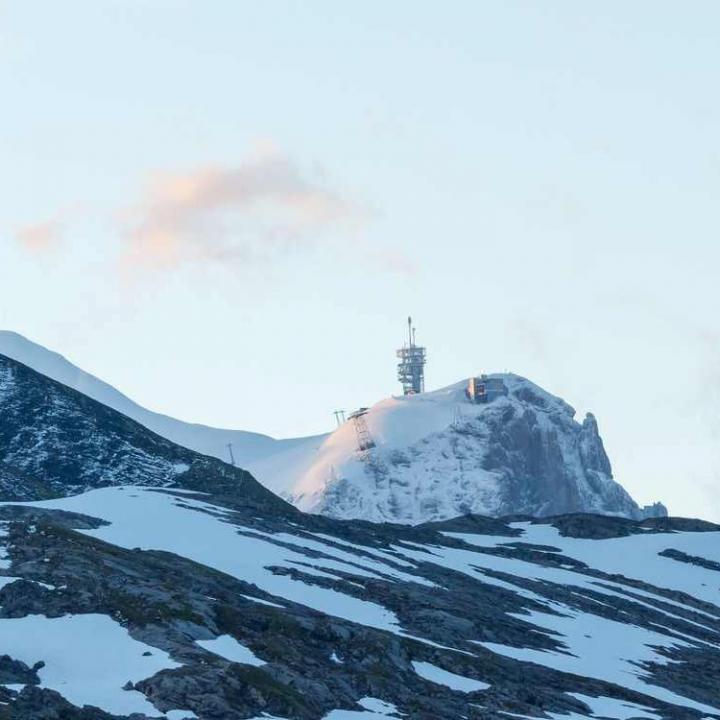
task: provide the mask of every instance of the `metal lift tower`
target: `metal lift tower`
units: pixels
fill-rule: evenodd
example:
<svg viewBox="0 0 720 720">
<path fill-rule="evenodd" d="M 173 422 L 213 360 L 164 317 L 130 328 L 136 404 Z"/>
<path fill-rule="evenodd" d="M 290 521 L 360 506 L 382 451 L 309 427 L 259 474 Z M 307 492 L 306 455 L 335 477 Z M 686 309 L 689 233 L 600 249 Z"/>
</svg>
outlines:
<svg viewBox="0 0 720 720">
<path fill-rule="evenodd" d="M 412 319 L 408 316 L 408 342 L 395 352 L 400 360 L 398 367 L 398 380 L 402 383 L 404 396 L 424 392 L 424 368 L 426 361 L 426 348 L 417 346 L 415 342 L 415 329 L 412 325 Z"/>
<path fill-rule="evenodd" d="M 348 416 L 348 419 L 352 420 L 354 424 L 357 440 L 357 449 L 361 456 L 366 458 L 370 450 L 375 447 L 375 443 L 369 431 L 365 418 L 368 412 L 368 407 L 362 407 Z"/>
</svg>

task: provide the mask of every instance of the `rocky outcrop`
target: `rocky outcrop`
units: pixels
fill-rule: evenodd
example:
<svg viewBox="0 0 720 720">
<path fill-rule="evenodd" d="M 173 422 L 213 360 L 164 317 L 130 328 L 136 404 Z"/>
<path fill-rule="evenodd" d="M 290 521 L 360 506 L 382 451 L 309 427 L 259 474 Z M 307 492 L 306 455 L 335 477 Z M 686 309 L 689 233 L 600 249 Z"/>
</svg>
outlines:
<svg viewBox="0 0 720 720">
<path fill-rule="evenodd" d="M 439 520 L 463 514 L 548 516 L 566 513 L 605 513 L 637 519 L 668 514 L 661 504 L 641 509 L 614 477 L 594 416 L 589 413 L 580 424 L 576 421 L 573 407 L 523 378 L 513 375 L 499 375 L 509 392 L 482 406 L 467 402 L 463 384 L 409 398 L 394 398 L 372 407 L 366 417 L 377 446 L 361 456 L 357 453 L 351 428 L 341 427 L 320 449 L 310 469 L 305 471 L 289 498 L 302 509 L 337 517 L 415 523 Z M 418 430 L 413 434 L 406 431 L 407 426 Z"/>
<path fill-rule="evenodd" d="M 472 427 L 481 426 L 485 436 L 482 462 L 483 468 L 499 477 L 500 494 L 492 515 L 521 514 L 535 516 L 547 516 L 571 513 L 608 513 L 639 519 L 645 515 L 620 484 L 614 481 L 610 462 L 601 439 L 595 417 L 589 413 L 580 425 L 574 419 L 574 410 L 565 403 L 538 392 L 524 381 L 507 401 L 499 400 L 496 405 L 468 423 Z"/>
<path fill-rule="evenodd" d="M 0 500 L 12 501 L 51 498 L 119 484 L 183 488 L 224 494 L 238 503 L 245 503 L 282 514 L 295 512 L 243 470 L 184 448 L 154 433 L 133 420 L 70 388 L 45 376 L 14 360 L 0 355 Z"/>
</svg>

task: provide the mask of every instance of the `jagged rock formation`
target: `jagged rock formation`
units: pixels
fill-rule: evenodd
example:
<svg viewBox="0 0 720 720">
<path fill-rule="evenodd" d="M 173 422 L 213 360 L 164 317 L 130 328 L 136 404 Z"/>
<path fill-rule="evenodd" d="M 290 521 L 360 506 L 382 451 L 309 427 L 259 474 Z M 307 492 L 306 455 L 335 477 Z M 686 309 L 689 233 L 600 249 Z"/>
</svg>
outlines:
<svg viewBox="0 0 720 720">
<path fill-rule="evenodd" d="M 351 422 L 332 434 L 304 468 L 276 468 L 281 476 L 299 475 L 284 492 L 301 509 L 339 517 L 414 523 L 443 519 L 471 512 L 496 516 L 516 514 L 543 516 L 580 512 L 614 514 L 632 518 L 667 514 L 662 505 L 641 509 L 615 480 L 594 417 L 589 413 L 582 423 L 575 422 L 575 409 L 527 380 L 514 375 L 496 375 L 504 381 L 509 394 L 479 406 L 466 401 L 463 382 L 435 392 L 383 401 L 369 410 L 366 423 L 378 446 L 363 456 L 359 456 Z"/>
</svg>

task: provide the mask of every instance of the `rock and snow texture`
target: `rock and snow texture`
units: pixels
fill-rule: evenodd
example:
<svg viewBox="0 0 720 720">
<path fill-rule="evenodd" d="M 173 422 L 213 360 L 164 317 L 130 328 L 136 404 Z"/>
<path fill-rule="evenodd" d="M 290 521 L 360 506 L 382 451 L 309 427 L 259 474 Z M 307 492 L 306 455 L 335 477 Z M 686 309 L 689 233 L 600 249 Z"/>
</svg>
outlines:
<svg viewBox="0 0 720 720">
<path fill-rule="evenodd" d="M 61 355 L 33 342 L 14 332 L 0 330 L 0 354 L 15 360 L 52 379 L 74 389 L 138 422 L 159 435 L 194 451 L 228 461 L 228 444 L 232 444 L 236 459 L 242 468 L 268 455 L 285 451 L 312 441 L 312 438 L 306 438 L 278 440 L 260 433 L 217 428 L 182 421 L 144 408 L 107 383 L 80 369 Z"/>
<path fill-rule="evenodd" d="M 720 526 L 665 517 L 627 519 L 644 514 L 614 482 L 593 418 L 576 424 L 571 408 L 521 378 L 505 376 L 509 394 L 483 407 L 466 403 L 461 385 L 425 395 L 384 401 L 369 412 L 368 422 L 378 444 L 367 465 L 355 456 L 351 425 L 339 429 L 317 453 L 303 454 L 294 449 L 275 457 L 278 491 L 293 489 L 293 477 L 279 471 L 301 461 L 309 489 L 319 457 L 333 460 L 335 488 L 353 477 L 375 480 L 370 508 L 400 506 L 408 497 L 387 501 L 397 485 L 414 482 L 419 499 L 450 497 L 449 514 L 469 488 L 490 490 L 480 499 L 504 515 L 508 503 L 522 511 L 561 512 L 579 503 L 607 514 L 500 520 L 474 515 L 419 525 L 415 513 L 402 524 L 372 524 L 298 512 L 239 469 L 174 444 L 115 411 L 16 362 L 0 356 L 0 497 L 33 502 L 0 502 L 0 720 L 115 720 L 119 717 L 217 720 L 383 718 L 498 720 L 509 717 L 720 720 Z M 330 494 L 319 482 L 319 499 Z"/>
<path fill-rule="evenodd" d="M 577 512 L 613 514 L 636 518 L 665 512 L 660 506 L 642 510 L 613 478 L 594 416 L 588 415 L 581 424 L 574 419 L 575 411 L 566 403 L 520 377 L 508 374 L 491 376 L 503 379 L 509 394 L 486 404 L 471 404 L 465 396 L 465 382 L 425 394 L 387 399 L 371 407 L 365 418 L 376 447 L 364 455 L 358 454 L 354 422 L 348 421 L 325 440 L 318 451 L 297 459 L 289 454 L 271 456 L 252 468 L 261 481 L 303 510 L 338 517 L 417 524 L 472 513 L 495 516 L 519 514 L 543 516 Z"/>
<path fill-rule="evenodd" d="M 77 391 L 38 373 L 23 364 L 0 355 L 0 500 L 23 500 L 62 496 L 109 485 L 136 484 L 219 492 L 224 490 L 233 494 L 235 498 L 281 514 L 292 508 L 258 483 L 245 471 L 173 443 L 125 416 Z"/>
<path fill-rule="evenodd" d="M 254 433 L 217 429 L 185 423 L 144 409 L 108 385 L 77 368 L 62 357 L 15 334 L 0 331 L 0 355 L 5 354 L 131 418 L 165 438 L 198 452 L 227 460 L 227 444 L 232 442 L 237 461 L 269 489 L 305 511 L 337 517 L 416 524 L 471 513 L 499 516 L 517 514 L 540 516 L 577 512 L 616 514 L 634 518 L 666 513 L 661 505 L 641 509 L 614 479 L 593 415 L 578 423 L 569 404 L 516 375 L 498 375 L 508 387 L 509 395 L 482 406 L 468 403 L 462 382 L 444 389 L 415 396 L 388 398 L 371 407 L 366 419 L 376 447 L 363 458 L 358 454 L 355 429 L 351 420 L 329 435 L 280 440 Z M 13 370 L 0 364 L 0 407 L 2 402 L 3 375 L 8 386 Z M 173 468 L 162 470 L 160 484 L 172 484 Z M 152 458 L 136 457 L 140 463 L 154 463 Z M 4 483 L 0 466 L 0 487 Z"/>
<path fill-rule="evenodd" d="M 264 716 L 302 720 L 387 716 L 419 719 L 505 717 L 507 713 L 532 718 L 595 717 L 681 720 L 720 719 L 720 527 L 667 518 L 638 521 L 592 515 L 510 523 L 469 517 L 419 528 L 344 522 L 303 515 L 292 521 L 233 510 L 199 494 L 130 486 L 98 489 L 78 496 L 17 505 L 0 504 L 0 517 L 8 518 L 5 536 L 13 580 L 0 589 L 0 642 L 7 636 L 11 668 L 0 666 L 14 694 L 7 699 L 16 709 L 33 700 L 33 686 L 54 688 L 75 706 L 91 703 L 122 715 L 135 709 L 149 716 L 183 709 L 201 718 L 232 720 Z M 72 638 L 72 653 L 57 653 L 56 637 Z M 35 636 L 13 631 L 22 623 L 39 629 Z M 108 662 L 93 664 L 100 640 Z M 105 715 L 65 715 L 69 718 L 108 720 Z M 78 531 L 66 527 L 85 518 Z"/>
</svg>

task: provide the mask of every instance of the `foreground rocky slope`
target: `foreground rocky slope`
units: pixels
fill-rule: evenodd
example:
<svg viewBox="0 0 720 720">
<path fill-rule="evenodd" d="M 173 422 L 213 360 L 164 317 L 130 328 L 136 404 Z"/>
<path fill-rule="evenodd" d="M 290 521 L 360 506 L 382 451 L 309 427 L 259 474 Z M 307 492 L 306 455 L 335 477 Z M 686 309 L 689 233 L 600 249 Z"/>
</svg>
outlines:
<svg viewBox="0 0 720 720">
<path fill-rule="evenodd" d="M 0 593 L 0 682 L 0 718 L 75 718 L 146 717 L 236 719 L 262 717 L 328 719 L 381 717 L 361 708 L 394 707 L 391 717 L 433 718 L 542 717 L 720 718 L 720 609 L 718 604 L 720 527 L 677 521 L 613 521 L 595 516 L 569 516 L 553 521 L 508 523 L 472 518 L 418 528 L 345 523 L 308 515 L 293 523 L 208 502 L 209 498 L 170 490 L 118 487 L 33 505 L 0 507 L 6 563 Z M 65 639 L 59 654 L 56 638 Z"/>
<path fill-rule="evenodd" d="M 125 417 L 7 360 L 0 376 L 0 472 L 7 496 L 55 496 L 25 504 L 0 503 L 0 719 L 96 720 L 157 718 L 337 720 L 385 718 L 631 717 L 693 719 L 720 716 L 720 526 L 662 517 L 642 521 L 580 514 L 547 519 L 463 517 L 414 527 L 339 520 L 301 513 L 267 492 L 249 474 L 171 444 Z"/>
</svg>

